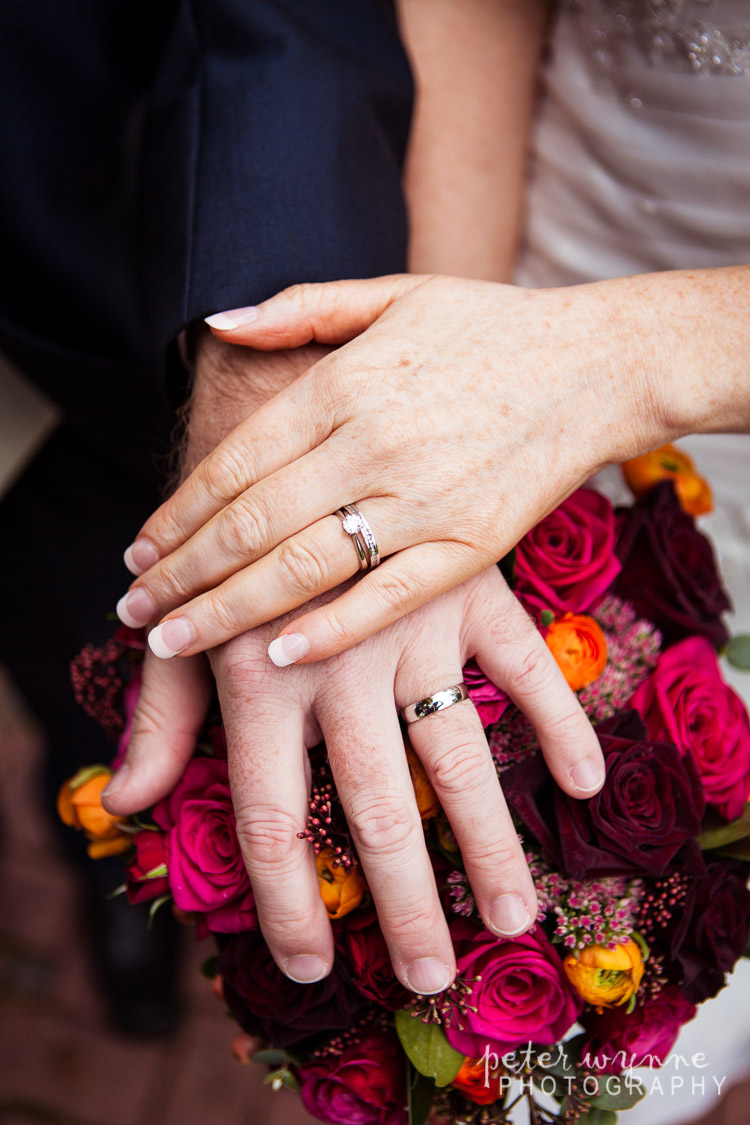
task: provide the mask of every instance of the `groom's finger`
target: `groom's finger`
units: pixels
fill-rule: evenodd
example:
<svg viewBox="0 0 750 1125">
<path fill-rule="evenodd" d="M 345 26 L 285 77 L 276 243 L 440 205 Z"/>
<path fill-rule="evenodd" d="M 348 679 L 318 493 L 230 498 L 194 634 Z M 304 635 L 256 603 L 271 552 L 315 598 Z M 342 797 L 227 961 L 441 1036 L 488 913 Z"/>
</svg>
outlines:
<svg viewBox="0 0 750 1125">
<path fill-rule="evenodd" d="M 285 690 L 269 693 L 267 680 L 250 661 L 229 661 L 219 655 L 215 668 L 227 743 L 231 788 L 237 835 L 253 890 L 261 930 L 278 967 L 295 981 L 309 983 L 325 977 L 332 968 L 334 952 L 331 929 L 320 893 L 312 847 L 297 836 L 307 824 L 308 804 L 303 737 L 304 717 L 300 704 Z"/>
<path fill-rule="evenodd" d="M 324 735 L 337 788 L 377 912 L 395 972 L 404 985 L 417 993 L 434 994 L 448 987 L 455 975 L 454 952 L 424 841 L 424 834 L 406 759 L 404 744 L 393 700 L 392 685 L 368 683 L 348 684 L 343 676 L 336 682 L 337 692 L 328 692 L 325 700 L 316 700 L 316 712 Z"/>
</svg>

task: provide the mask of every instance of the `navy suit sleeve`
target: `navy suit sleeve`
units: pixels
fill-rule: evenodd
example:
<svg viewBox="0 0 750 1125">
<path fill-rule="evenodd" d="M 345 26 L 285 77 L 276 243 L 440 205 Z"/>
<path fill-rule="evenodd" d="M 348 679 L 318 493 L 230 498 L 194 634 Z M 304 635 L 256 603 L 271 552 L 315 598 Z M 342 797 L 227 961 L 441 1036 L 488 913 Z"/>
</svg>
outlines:
<svg viewBox="0 0 750 1125">
<path fill-rule="evenodd" d="M 406 221 L 401 186 L 401 170 L 410 117 L 412 88 L 408 65 L 388 5 L 380 0 L 193 0 L 180 6 L 159 67 L 148 113 L 142 175 L 141 264 L 146 306 L 158 343 L 165 344 L 188 323 L 217 310 L 251 304 L 292 283 L 378 275 L 405 269 Z"/>
</svg>

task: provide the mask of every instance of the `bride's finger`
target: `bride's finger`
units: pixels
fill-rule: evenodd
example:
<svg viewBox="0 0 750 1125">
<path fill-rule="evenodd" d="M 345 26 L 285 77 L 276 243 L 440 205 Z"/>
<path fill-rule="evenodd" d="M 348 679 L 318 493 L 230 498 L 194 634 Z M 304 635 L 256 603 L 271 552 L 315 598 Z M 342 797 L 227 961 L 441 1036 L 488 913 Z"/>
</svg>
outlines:
<svg viewBox="0 0 750 1125">
<path fill-rule="evenodd" d="M 296 659 L 308 664 L 343 652 L 485 568 L 489 561 L 479 558 L 476 551 L 462 543 L 437 542 L 411 546 L 393 555 L 334 600 L 290 622 L 268 648 L 271 656 L 288 643 L 283 639 L 294 634 L 296 648 L 305 652 Z"/>
<path fill-rule="evenodd" d="M 536 627 L 497 571 L 493 576 L 498 592 L 490 610 L 481 612 L 468 633 L 471 652 L 488 678 L 506 692 L 534 726 L 545 759 L 559 786 L 573 797 L 590 797 L 601 788 L 605 775 L 603 756 L 599 742 L 590 722 Z"/>
<path fill-rule="evenodd" d="M 242 421 L 196 467 L 170 498 L 152 513 L 124 554 L 125 566 L 138 576 L 178 547 L 224 507 L 258 482 L 297 460 L 326 441 L 336 428 L 340 406 L 324 375 L 330 357 L 325 357 Z"/>
<path fill-rule="evenodd" d="M 156 656 L 167 658 L 180 654 L 189 656 L 212 647 L 283 614 L 340 585 L 360 570 L 360 554 L 339 516 L 332 514 L 284 542 L 250 566 L 232 575 L 218 586 L 174 610 L 149 635 L 149 643 Z M 402 548 L 407 531 L 398 524 L 398 512 L 392 500 L 379 499 L 364 501 L 359 509 L 376 536 L 382 526 L 385 537 L 379 542 L 385 552 Z M 286 647 L 295 643 L 283 640 L 271 648 L 271 657 L 279 667 L 292 663 L 301 653 Z"/>
<path fill-rule="evenodd" d="M 227 741 L 231 788 L 237 836 L 253 890 L 261 929 L 278 967 L 294 980 L 308 983 L 323 978 L 332 968 L 334 952 L 330 924 L 321 898 L 312 848 L 297 835 L 304 830 L 309 812 L 303 736 L 304 715 L 285 693 L 273 696 L 259 687 L 252 664 L 220 659 L 217 680 Z M 248 722 L 248 707 L 252 708 L 253 722 Z"/>
<path fill-rule="evenodd" d="M 473 704 L 466 700 L 408 724 L 407 731 L 412 745 L 422 762 L 458 842 L 476 903 L 484 922 L 491 931 L 505 937 L 516 936 L 530 927 L 536 915 L 536 895 L 520 842 L 504 799 L 481 722 Z M 425 674 L 424 657 L 417 666 L 402 666 L 397 681 L 397 703 L 407 706 L 462 681 L 460 662 L 457 654 L 452 666 L 448 665 L 442 676 Z"/>
<path fill-rule="evenodd" d="M 215 589 L 221 582 L 260 559 L 301 530 L 330 515 L 355 496 L 366 495 L 369 483 L 358 469 L 356 459 L 351 467 L 347 463 L 350 439 L 337 435 L 322 446 L 255 485 L 217 513 L 186 542 L 153 566 L 132 584 L 129 591 L 117 602 L 117 613 L 123 622 L 133 628 L 152 622 L 204 591 Z M 281 614 L 285 610 L 280 603 L 272 617 Z"/>
<path fill-rule="evenodd" d="M 407 762 L 391 687 L 370 677 L 369 682 L 356 682 L 342 675 L 315 706 L 346 818 L 376 906 L 380 925 L 397 975 L 405 986 L 418 993 L 438 993 L 450 984 L 456 971 L 451 940 L 436 888 Z"/>
<path fill-rule="evenodd" d="M 205 318 L 206 322 L 215 334 L 228 342 L 251 346 L 262 351 L 301 346 L 312 341 L 336 345 L 344 343 L 365 331 L 398 297 L 420 285 L 426 278 L 414 275 L 391 275 L 372 279 L 347 280 L 324 283 L 304 283 L 287 288 L 259 305 L 224 311 Z"/>
</svg>

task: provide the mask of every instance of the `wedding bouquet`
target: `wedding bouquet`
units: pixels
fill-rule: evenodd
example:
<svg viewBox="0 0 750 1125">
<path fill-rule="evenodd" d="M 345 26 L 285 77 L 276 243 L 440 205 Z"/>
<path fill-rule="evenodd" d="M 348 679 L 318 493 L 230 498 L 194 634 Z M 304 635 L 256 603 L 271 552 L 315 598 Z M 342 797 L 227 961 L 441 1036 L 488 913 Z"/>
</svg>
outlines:
<svg viewBox="0 0 750 1125">
<path fill-rule="evenodd" d="M 322 1121 L 350 1125 L 511 1123 L 516 1103 L 526 1101 L 532 1122 L 610 1125 L 645 1092 L 630 1070 L 664 1065 L 681 1026 L 717 991 L 750 942 L 750 724 L 743 703 L 721 677 L 716 654 L 730 643 L 721 615 L 729 607 L 708 542 L 689 513 L 705 510 L 708 491 L 687 460 L 669 449 L 627 466 L 637 502 L 616 510 L 597 490 L 580 489 L 529 533 L 503 567 L 597 730 L 606 761 L 606 783 L 590 800 L 575 800 L 557 787 L 542 757 L 531 725 L 473 663 L 464 672 L 532 870 L 541 907 L 535 929 L 511 941 L 489 934 L 478 915 L 455 839 L 418 758 L 406 747 L 426 840 L 456 950 L 458 974 L 453 985 L 438 996 L 414 996 L 396 980 L 322 747 L 311 753 L 312 782 L 305 839 L 315 853 L 321 893 L 334 929 L 337 953 L 332 973 L 318 984 L 294 984 L 275 966 L 258 926 L 253 897 L 235 833 L 221 720 L 209 722 L 183 775 L 171 794 L 138 819 L 107 815 L 98 799 L 112 769 L 87 766 L 62 788 L 59 811 L 66 822 L 87 831 L 92 856 L 122 852 L 127 862 L 124 889 L 132 903 L 150 899 L 153 911 L 166 905 L 216 939 L 219 953 L 206 970 L 240 1028 L 235 1051 L 241 1057 L 261 1039 L 253 1058 L 268 1067 L 267 1082 L 297 1089 L 308 1111 Z M 144 636 L 121 627 L 105 648 L 85 650 L 74 663 L 72 679 L 81 702 L 120 738 L 115 766 L 125 752 L 139 685 Z M 747 638 L 735 638 L 733 653 L 742 662 Z"/>
</svg>

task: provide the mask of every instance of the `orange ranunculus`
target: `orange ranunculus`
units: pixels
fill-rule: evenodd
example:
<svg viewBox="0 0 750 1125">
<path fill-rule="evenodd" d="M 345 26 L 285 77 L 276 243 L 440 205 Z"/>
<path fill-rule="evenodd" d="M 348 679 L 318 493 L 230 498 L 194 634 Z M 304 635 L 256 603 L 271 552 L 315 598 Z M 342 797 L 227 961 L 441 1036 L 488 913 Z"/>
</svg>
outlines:
<svg viewBox="0 0 750 1125">
<path fill-rule="evenodd" d="M 638 500 L 654 486 L 664 480 L 673 480 L 680 505 L 686 513 L 695 516 L 711 512 L 713 507 L 711 488 L 707 481 L 696 472 L 692 458 L 672 444 L 668 444 L 650 453 L 624 462 L 621 466 L 625 482 Z"/>
<path fill-rule="evenodd" d="M 566 613 L 549 625 L 546 637 L 546 642 L 572 690 L 578 691 L 599 678 L 607 664 L 607 643 L 602 629 L 592 617 L 580 614 Z"/>
<path fill-rule="evenodd" d="M 423 822 L 437 815 L 440 810 L 438 799 L 420 760 L 413 750 L 408 741 L 405 741 L 407 760 L 420 816 Z"/>
<path fill-rule="evenodd" d="M 315 858 L 321 896 L 330 918 L 335 919 L 340 918 L 352 911 L 360 904 L 365 890 L 364 880 L 357 867 L 351 867 L 347 870 L 344 866 L 332 866 L 335 855 L 331 849 L 324 849 Z"/>
<path fill-rule="evenodd" d="M 59 792 L 57 803 L 58 814 L 65 824 L 85 832 L 89 841 L 87 852 L 92 859 L 126 852 L 131 846 L 130 836 L 121 830 L 120 826 L 128 823 L 129 817 L 111 815 L 101 804 L 101 794 L 112 776 L 112 771 L 103 766 L 85 767 L 63 784 Z"/>
<path fill-rule="evenodd" d="M 484 1058 L 474 1059 L 466 1057 L 451 1085 L 458 1090 L 471 1101 L 479 1105 L 488 1105 L 501 1099 L 504 1092 L 501 1082 L 501 1073 L 497 1070 L 490 1069 Z"/>
<path fill-rule="evenodd" d="M 581 997 L 600 1011 L 604 1008 L 619 1006 L 628 1002 L 635 997 L 643 977 L 644 961 L 640 945 L 632 940 L 611 949 L 601 945 L 593 945 L 585 948 L 579 954 L 569 953 L 564 960 L 564 969 L 569 979 Z"/>
</svg>

